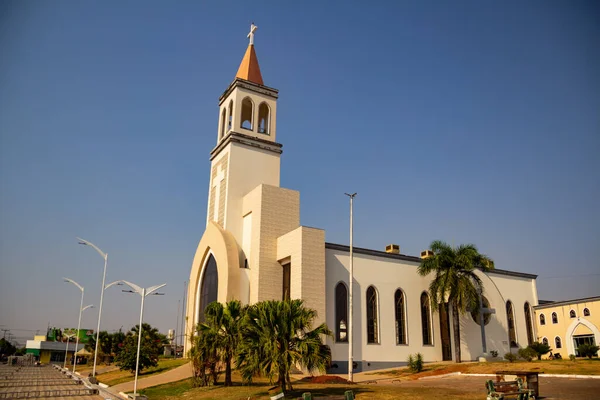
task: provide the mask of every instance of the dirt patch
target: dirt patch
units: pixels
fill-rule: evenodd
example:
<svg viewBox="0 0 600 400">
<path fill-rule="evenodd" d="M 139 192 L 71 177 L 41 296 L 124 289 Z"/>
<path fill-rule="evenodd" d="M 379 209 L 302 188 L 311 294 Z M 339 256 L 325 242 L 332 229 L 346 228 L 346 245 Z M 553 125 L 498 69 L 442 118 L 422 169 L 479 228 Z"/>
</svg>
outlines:
<svg viewBox="0 0 600 400">
<path fill-rule="evenodd" d="M 300 380 L 301 382 L 319 384 L 345 384 L 343 385 L 352 384 L 356 384 L 338 376 L 330 375 L 322 375 L 320 376 L 306 377 Z"/>
</svg>

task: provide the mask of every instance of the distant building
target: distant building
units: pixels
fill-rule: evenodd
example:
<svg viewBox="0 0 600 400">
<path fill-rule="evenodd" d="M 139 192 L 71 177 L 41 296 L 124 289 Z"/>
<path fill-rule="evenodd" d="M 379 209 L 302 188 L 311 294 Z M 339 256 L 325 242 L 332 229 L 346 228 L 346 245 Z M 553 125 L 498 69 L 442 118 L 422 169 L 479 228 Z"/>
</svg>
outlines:
<svg viewBox="0 0 600 400">
<path fill-rule="evenodd" d="M 558 353 L 564 358 L 572 354 L 578 356 L 577 347 L 582 344 L 600 344 L 600 297 L 586 298 L 540 304 L 534 308 L 537 330 L 537 338 L 539 342 L 547 343 L 551 347 L 554 354 Z"/>
<path fill-rule="evenodd" d="M 26 345 L 26 354 L 32 354 L 37 357 L 41 363 L 49 364 L 54 363 L 59 364 L 65 362 L 65 352 L 66 350 L 68 362 L 72 362 L 73 354 L 75 350 L 77 337 L 75 335 L 77 329 L 63 329 L 52 328 L 48 330 L 47 335 L 36 335 L 33 340 L 27 340 Z M 78 353 L 84 349 L 85 345 L 88 341 L 89 336 L 93 336 L 93 330 L 84 329 L 80 329 L 78 333 L 79 341 L 77 348 Z M 77 355 L 80 357 L 81 353 Z"/>
</svg>

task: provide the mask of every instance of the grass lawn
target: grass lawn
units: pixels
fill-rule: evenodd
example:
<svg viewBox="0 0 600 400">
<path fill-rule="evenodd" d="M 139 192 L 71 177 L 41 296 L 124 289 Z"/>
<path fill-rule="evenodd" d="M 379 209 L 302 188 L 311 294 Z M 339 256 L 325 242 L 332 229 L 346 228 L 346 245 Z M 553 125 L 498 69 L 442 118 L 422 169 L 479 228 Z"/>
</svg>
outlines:
<svg viewBox="0 0 600 400">
<path fill-rule="evenodd" d="M 186 359 L 159 359 L 157 366 L 149 368 L 140 372 L 139 378 L 141 378 L 156 374 L 162 373 L 190 362 Z M 127 371 L 116 370 L 96 375 L 97 379 L 101 382 L 110 386 L 134 380 L 134 374 Z"/>
<path fill-rule="evenodd" d="M 308 391 L 318 398 L 326 396 L 337 396 L 341 399 L 346 390 L 353 390 L 357 399 L 374 399 L 389 400 L 401 398 L 408 400 L 426 400 L 440 398 L 439 388 L 404 388 L 400 386 L 388 386 L 375 384 L 365 385 L 316 384 L 303 382 L 294 383 L 294 391 L 287 394 L 285 399 L 298 399 L 303 393 Z M 141 393 L 153 400 L 158 399 L 175 399 L 183 396 L 187 399 L 245 400 L 249 398 L 255 400 L 269 399 L 268 389 L 272 386 L 265 381 L 255 383 L 250 386 L 243 386 L 239 385 L 228 388 L 220 385 L 212 387 L 200 388 L 192 388 L 190 378 L 182 381 L 167 384 L 142 390 Z M 444 399 L 455 400 L 481 400 L 482 393 L 465 393 L 458 389 L 444 390 Z"/>
<path fill-rule="evenodd" d="M 548 374 L 600 375 L 600 359 L 596 358 L 592 359 L 577 359 L 576 361 L 564 360 L 545 360 L 528 362 L 522 361 L 510 363 L 506 361 L 500 361 L 480 363 L 474 362 L 455 364 L 451 363 L 437 364 L 425 364 L 424 369 L 421 373 L 415 374 L 410 373 L 406 368 L 378 372 L 374 372 L 373 375 L 381 374 L 386 375 L 396 376 L 401 379 L 417 379 L 425 376 L 440 375 L 454 372 L 471 373 L 494 373 L 501 370 L 506 371 L 539 371 Z"/>
</svg>

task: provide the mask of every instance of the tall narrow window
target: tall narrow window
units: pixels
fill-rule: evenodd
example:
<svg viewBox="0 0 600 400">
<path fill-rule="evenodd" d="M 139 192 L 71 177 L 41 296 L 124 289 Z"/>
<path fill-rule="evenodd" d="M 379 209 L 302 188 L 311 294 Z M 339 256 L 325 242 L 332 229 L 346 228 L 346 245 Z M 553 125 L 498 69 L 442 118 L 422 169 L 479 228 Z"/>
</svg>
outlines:
<svg viewBox="0 0 600 400">
<path fill-rule="evenodd" d="M 576 314 L 575 310 L 570 310 L 570 318 L 576 318 Z"/>
<path fill-rule="evenodd" d="M 291 263 L 288 263 L 282 266 L 283 270 L 282 300 L 290 300 L 290 296 L 291 276 Z"/>
<path fill-rule="evenodd" d="M 230 101 L 228 109 L 227 126 L 227 132 L 231 131 L 232 127 L 233 115 L 233 101 Z"/>
<path fill-rule="evenodd" d="M 528 345 L 530 345 L 534 343 L 533 330 L 531 314 L 531 308 L 528 302 L 525 302 L 524 306 L 524 310 L 526 326 Z"/>
<path fill-rule="evenodd" d="M 511 301 L 507 301 L 506 306 L 507 317 L 510 347 L 518 347 L 518 345 L 516 339 L 516 334 L 513 305 Z"/>
<path fill-rule="evenodd" d="M 366 294 L 367 316 L 367 343 L 379 343 L 378 338 L 378 308 L 377 293 L 374 287 L 370 286 L 367 290 Z"/>
<path fill-rule="evenodd" d="M 559 336 L 556 336 L 555 339 L 555 348 L 558 349 L 562 348 L 562 344 L 561 339 Z"/>
<path fill-rule="evenodd" d="M 428 294 L 424 292 L 421 296 L 420 300 L 421 312 L 422 331 L 423 341 L 423 345 L 432 345 L 433 343 L 432 337 L 431 320 L 431 309 L 430 302 Z"/>
<path fill-rule="evenodd" d="M 214 257 L 211 253 L 205 265 L 203 274 L 202 275 L 202 281 L 200 285 L 200 295 L 199 300 L 198 321 L 200 322 L 204 322 L 204 312 L 206 307 L 213 301 L 217 301 L 218 289 L 218 279 L 217 264 Z"/>
<path fill-rule="evenodd" d="M 241 120 L 240 125 L 241 128 L 249 130 L 253 130 L 253 113 L 254 113 L 252 100 L 248 96 L 242 100 Z"/>
<path fill-rule="evenodd" d="M 348 312 L 348 296 L 346 286 L 344 283 L 341 282 L 336 285 L 335 291 L 336 329 L 336 342 L 347 342 L 348 340 L 347 334 Z"/>
<path fill-rule="evenodd" d="M 221 124 L 220 129 L 219 139 L 222 139 L 224 135 L 225 130 L 226 118 L 226 109 L 224 108 L 222 112 L 221 120 Z"/>
<path fill-rule="evenodd" d="M 584 308 L 583 312 L 584 316 L 590 316 L 590 312 L 588 308 Z"/>
<path fill-rule="evenodd" d="M 258 133 L 269 134 L 269 127 L 270 117 L 269 106 L 264 102 L 260 104 L 258 111 Z"/>
<path fill-rule="evenodd" d="M 553 324 L 557 324 L 558 323 L 558 319 L 557 314 L 556 312 L 553 312 L 551 316 L 552 316 L 552 322 Z"/>
<path fill-rule="evenodd" d="M 399 288 L 395 293 L 394 303 L 395 307 L 395 320 L 396 338 L 396 342 L 398 345 L 403 344 L 407 344 L 406 332 L 405 315 L 405 297 L 403 292 Z"/>
<path fill-rule="evenodd" d="M 547 345 L 549 345 L 549 342 L 547 338 L 545 337 L 543 337 L 542 342 L 542 344 Z"/>
<path fill-rule="evenodd" d="M 540 314 L 539 318 L 540 320 L 540 325 L 545 325 L 545 316 L 544 314 Z"/>
</svg>

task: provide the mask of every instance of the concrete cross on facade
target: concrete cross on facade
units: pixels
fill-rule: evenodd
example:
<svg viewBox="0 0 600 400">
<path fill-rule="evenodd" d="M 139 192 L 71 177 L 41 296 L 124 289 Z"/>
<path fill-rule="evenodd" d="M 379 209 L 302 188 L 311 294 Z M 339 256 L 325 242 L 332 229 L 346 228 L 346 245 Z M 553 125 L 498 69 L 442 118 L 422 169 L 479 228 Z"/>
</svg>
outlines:
<svg viewBox="0 0 600 400">
<path fill-rule="evenodd" d="M 249 44 L 252 45 L 254 44 L 254 33 L 257 29 L 257 26 L 253 23 L 252 22 L 251 27 L 249 34 L 247 36 L 249 39 Z"/>
<path fill-rule="evenodd" d="M 212 187 L 215 188 L 215 198 L 213 212 L 213 221 L 218 222 L 220 207 L 220 196 L 221 182 L 225 179 L 225 175 L 220 164 L 217 168 L 217 173 L 213 180 Z"/>
<path fill-rule="evenodd" d="M 482 290 L 480 287 L 478 291 L 479 297 L 479 321 L 481 329 L 482 343 L 483 354 L 485 355 L 487 352 L 487 348 L 485 332 L 485 314 L 495 314 L 495 309 L 489 308 L 484 307 L 482 292 Z"/>
</svg>

